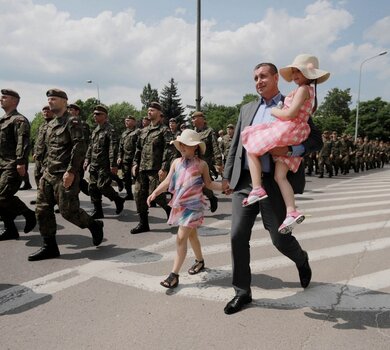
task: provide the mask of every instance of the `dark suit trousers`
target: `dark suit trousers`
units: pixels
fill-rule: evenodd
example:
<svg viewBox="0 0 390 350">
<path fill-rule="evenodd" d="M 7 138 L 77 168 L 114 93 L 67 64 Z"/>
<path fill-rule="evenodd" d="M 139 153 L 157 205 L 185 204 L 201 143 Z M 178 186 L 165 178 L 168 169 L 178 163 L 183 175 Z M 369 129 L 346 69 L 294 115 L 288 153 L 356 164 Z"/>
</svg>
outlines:
<svg viewBox="0 0 390 350">
<path fill-rule="evenodd" d="M 251 292 L 250 246 L 250 242 L 252 231 L 257 215 L 261 212 L 262 221 L 265 228 L 269 233 L 274 246 L 283 254 L 294 262 L 298 266 L 304 265 L 305 260 L 305 256 L 299 243 L 293 235 L 282 235 L 278 233 L 278 229 L 285 218 L 286 210 L 284 202 L 278 187 L 276 183 L 271 175 L 264 175 L 263 180 L 263 185 L 268 195 L 266 199 L 247 207 L 242 207 L 242 200 L 247 197 L 251 189 L 249 171 L 244 170 L 232 198 L 232 220 L 231 241 L 232 253 L 233 285 L 238 295 L 246 294 Z"/>
</svg>

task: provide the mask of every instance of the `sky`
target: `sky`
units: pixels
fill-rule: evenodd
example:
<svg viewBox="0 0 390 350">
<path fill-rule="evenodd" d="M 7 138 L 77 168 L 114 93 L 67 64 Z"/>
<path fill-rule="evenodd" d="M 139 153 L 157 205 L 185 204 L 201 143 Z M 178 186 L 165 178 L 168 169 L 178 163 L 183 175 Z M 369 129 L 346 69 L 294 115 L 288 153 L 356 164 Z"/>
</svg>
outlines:
<svg viewBox="0 0 390 350">
<path fill-rule="evenodd" d="M 57 87 L 66 91 L 71 102 L 100 96 L 101 102 L 109 105 L 126 101 L 141 109 L 140 94 L 147 83 L 159 91 L 174 77 L 183 106 L 195 105 L 196 89 L 196 26 L 197 0 L 26 0 L 0 0 L 1 9 L 0 16 L 0 87 L 14 89 L 22 96 L 18 110 L 31 120 L 47 102 L 45 92 L 50 88 Z M 390 53 L 368 60 L 362 65 L 364 60 L 390 50 L 390 1 L 386 0 L 316 0 L 202 0 L 201 5 L 201 89 L 202 103 L 208 102 L 230 106 L 238 105 L 246 93 L 256 93 L 253 80 L 253 67 L 259 62 L 273 62 L 280 68 L 292 63 L 297 54 L 308 53 L 318 57 L 321 69 L 331 72 L 330 80 L 318 86 L 318 101 L 322 102 L 328 91 L 334 88 L 351 89 L 352 99 L 351 108 L 355 108 L 361 76 L 360 102 L 380 97 L 390 103 Z M 280 78 L 280 92 L 287 93 L 295 88 L 294 83 L 287 83 Z"/>
</svg>

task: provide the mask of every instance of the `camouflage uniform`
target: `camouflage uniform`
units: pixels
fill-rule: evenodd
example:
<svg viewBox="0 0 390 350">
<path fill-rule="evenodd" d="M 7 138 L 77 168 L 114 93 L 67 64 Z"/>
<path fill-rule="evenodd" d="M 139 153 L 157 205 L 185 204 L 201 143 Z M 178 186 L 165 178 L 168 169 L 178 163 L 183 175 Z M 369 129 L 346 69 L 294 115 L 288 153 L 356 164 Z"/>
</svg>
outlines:
<svg viewBox="0 0 390 350">
<path fill-rule="evenodd" d="M 172 147 L 170 144 L 172 137 L 168 128 L 161 122 L 154 126 L 151 124 L 147 127 L 142 129 L 138 138 L 134 157 L 133 164 L 138 166 L 136 177 L 135 190 L 134 196 L 138 212 L 141 218 L 147 217 L 148 213 L 147 198 L 159 184 L 158 172 L 162 169 L 166 172 L 169 172 L 170 163 L 172 159 Z M 167 211 L 169 211 L 165 195 L 161 194 L 154 201 Z"/>
<path fill-rule="evenodd" d="M 341 160 L 342 174 L 345 175 L 348 173 L 349 167 L 349 159 L 351 151 L 350 145 L 348 141 L 343 136 L 339 142 L 339 148 L 340 152 L 339 159 Z"/>
<path fill-rule="evenodd" d="M 364 139 L 363 148 L 363 160 L 365 167 L 366 170 L 369 170 L 370 166 L 370 160 L 372 149 L 371 145 L 367 137 Z"/>
<path fill-rule="evenodd" d="M 136 148 L 137 141 L 141 130 L 136 128 L 132 129 L 127 129 L 122 133 L 119 145 L 119 154 L 118 158 L 122 159 L 121 167 L 123 175 L 124 185 L 127 193 L 128 199 L 133 199 L 132 186 L 132 178 L 131 169 L 133 164 L 133 160 Z"/>
<path fill-rule="evenodd" d="M 44 123 L 39 127 L 35 144 L 34 149 L 35 160 L 35 164 L 34 175 L 37 186 L 39 186 L 39 182 L 44 172 L 46 160 L 45 156 L 46 152 L 45 135 L 48 127 L 48 123 L 53 119 L 45 119 Z"/>
<path fill-rule="evenodd" d="M 330 140 L 328 135 L 323 136 L 323 146 L 321 150 L 320 150 L 318 154 L 318 158 L 319 170 L 320 178 L 323 178 L 324 174 L 324 167 L 326 167 L 328 174 L 329 177 L 332 177 L 333 173 L 331 163 L 331 158 L 333 142 Z"/>
<path fill-rule="evenodd" d="M 210 170 L 210 175 L 218 176 L 215 166 L 219 166 L 222 167 L 222 156 L 221 151 L 218 145 L 218 142 L 213 130 L 205 125 L 203 129 L 194 129 L 199 133 L 201 137 L 201 141 L 205 142 L 206 148 L 205 154 L 202 157 L 208 165 Z M 212 190 L 204 188 L 203 193 L 207 196 L 211 203 L 216 200 L 216 198 Z"/>
<path fill-rule="evenodd" d="M 334 170 L 334 175 L 338 176 L 339 169 L 341 173 L 342 171 L 342 164 L 340 155 L 341 147 L 341 142 L 338 138 L 336 141 L 333 137 L 332 142 L 333 142 L 332 149 L 331 160 L 332 158 L 332 163 Z"/>
<path fill-rule="evenodd" d="M 39 184 L 37 199 L 36 213 L 39 225 L 40 234 L 43 238 L 52 237 L 56 235 L 57 226 L 54 211 L 55 204 L 58 204 L 61 215 L 68 221 L 81 228 L 89 228 L 95 221 L 81 208 L 78 196 L 79 190 L 79 170 L 84 158 L 86 146 L 83 137 L 83 132 L 80 123 L 76 118 L 72 117 L 66 112 L 62 117 L 56 117 L 48 123 L 45 138 L 46 153 L 38 155 L 37 159 L 45 163 L 45 169 Z M 66 171 L 73 173 L 75 177 L 71 186 L 66 189 L 63 185 L 63 176 Z"/>
<path fill-rule="evenodd" d="M 222 139 L 220 145 L 221 152 L 223 156 L 223 160 L 225 164 L 229 152 L 232 140 L 232 137 L 231 137 L 227 134 L 222 137 Z"/>
<path fill-rule="evenodd" d="M 89 170 L 89 191 L 92 202 L 95 208 L 95 212 L 91 215 L 96 218 L 103 218 L 102 205 L 102 196 L 107 197 L 110 201 L 114 201 L 117 206 L 117 213 L 119 213 L 118 205 L 123 208 L 123 204 L 120 204 L 121 198 L 111 185 L 112 181 L 111 172 L 111 168 L 117 168 L 118 148 L 118 140 L 113 126 L 107 121 L 101 125 L 99 125 L 93 130 L 90 142 L 85 158 L 90 167 Z"/>
<path fill-rule="evenodd" d="M 361 139 L 362 138 L 358 138 L 355 147 L 355 155 L 354 168 L 355 172 L 359 172 L 360 168 L 363 172 L 364 165 L 363 160 L 363 152 L 364 154 L 363 147 L 363 143 Z"/>
<path fill-rule="evenodd" d="M 15 109 L 2 117 L 0 120 L 0 216 L 4 222 L 5 230 L 0 240 L 19 237 L 14 221 L 16 216 L 21 215 L 27 217 L 32 215 L 34 223 L 32 229 L 25 227 L 25 232 L 32 230 L 35 225 L 34 213 L 15 195 L 19 189 L 23 178 L 17 173 L 17 165 L 27 165 L 28 161 L 30 134 L 30 125 L 27 119 Z M 7 238 L 7 231 L 12 233 L 12 237 Z"/>
</svg>

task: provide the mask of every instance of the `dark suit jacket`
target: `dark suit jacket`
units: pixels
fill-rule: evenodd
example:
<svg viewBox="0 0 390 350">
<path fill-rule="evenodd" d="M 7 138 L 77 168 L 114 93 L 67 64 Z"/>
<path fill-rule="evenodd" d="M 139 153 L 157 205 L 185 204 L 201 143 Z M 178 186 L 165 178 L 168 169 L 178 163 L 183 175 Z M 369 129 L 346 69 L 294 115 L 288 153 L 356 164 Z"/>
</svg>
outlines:
<svg viewBox="0 0 390 350">
<path fill-rule="evenodd" d="M 241 108 L 230 149 L 224 169 L 223 178 L 228 179 L 230 183 L 230 188 L 235 189 L 240 178 L 244 162 L 244 155 L 245 149 L 243 148 L 241 134 L 245 127 L 251 125 L 255 115 L 261 103 L 261 99 L 257 100 L 244 105 Z M 320 150 L 322 147 L 322 139 L 321 134 L 317 127 L 313 123 L 311 118 L 309 118 L 309 123 L 311 130 L 311 132 L 307 140 L 303 142 L 306 154 Z M 300 167 L 296 173 L 288 172 L 288 178 L 293 188 L 295 193 L 303 193 L 305 182 L 304 165 L 302 161 Z"/>
</svg>

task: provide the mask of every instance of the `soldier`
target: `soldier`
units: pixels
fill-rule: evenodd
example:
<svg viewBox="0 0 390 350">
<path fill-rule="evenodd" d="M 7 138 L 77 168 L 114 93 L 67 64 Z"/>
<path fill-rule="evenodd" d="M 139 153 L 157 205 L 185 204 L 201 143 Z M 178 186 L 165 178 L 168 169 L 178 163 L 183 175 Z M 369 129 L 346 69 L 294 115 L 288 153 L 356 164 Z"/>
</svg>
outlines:
<svg viewBox="0 0 390 350">
<path fill-rule="evenodd" d="M 358 137 L 356 142 L 355 149 L 355 153 L 354 170 L 357 174 L 361 168 L 363 170 L 364 165 L 363 160 L 363 141 L 361 137 Z"/>
<path fill-rule="evenodd" d="M 386 146 L 383 141 L 382 139 L 379 143 L 378 149 L 379 155 L 380 164 L 379 167 L 382 168 L 383 168 L 386 161 Z"/>
<path fill-rule="evenodd" d="M 365 169 L 368 170 L 370 169 L 370 160 L 372 149 L 371 145 L 369 141 L 369 139 L 366 135 L 366 137 L 364 137 L 363 148 L 363 159 L 364 165 L 362 171 L 363 170 L 365 165 Z"/>
<path fill-rule="evenodd" d="M 33 152 L 33 158 L 35 162 L 34 175 L 35 182 L 38 189 L 40 180 L 43 174 L 45 166 L 44 162 L 46 153 L 45 138 L 46 131 L 48 124 L 54 117 L 54 113 L 50 109 L 49 105 L 47 105 L 42 108 L 42 113 L 44 121 L 40 126 L 38 130 Z M 29 202 L 34 205 L 36 204 L 36 199 Z"/>
<path fill-rule="evenodd" d="M 140 131 L 140 130 L 136 128 L 136 119 L 132 116 L 128 115 L 125 119 L 125 124 L 126 130 L 122 133 L 119 145 L 118 159 L 117 161 L 118 165 L 122 170 L 124 184 L 127 194 L 125 200 L 134 200 L 132 189 L 132 178 L 131 169 L 136 148 L 136 145 Z"/>
<path fill-rule="evenodd" d="M 118 169 L 117 159 L 118 157 L 118 142 L 114 128 L 108 121 L 108 110 L 104 105 L 99 105 L 94 108 L 93 115 L 97 125 L 92 133 L 91 140 L 86 155 L 84 163 L 84 171 L 89 167 L 89 192 L 94 209 L 90 215 L 94 218 L 104 218 L 102 206 L 102 197 L 103 195 L 116 204 L 116 213 L 120 214 L 123 210 L 125 199 L 121 197 L 111 186 L 112 180 L 111 174 L 117 175 Z"/>
<path fill-rule="evenodd" d="M 319 152 L 318 154 L 319 174 L 319 178 L 323 178 L 324 176 L 324 167 L 326 167 L 328 174 L 329 178 L 333 177 L 333 173 L 331 163 L 331 159 L 330 159 L 332 152 L 332 142 L 330 138 L 330 134 L 329 131 L 324 131 L 322 135 L 323 146 Z"/>
<path fill-rule="evenodd" d="M 78 120 L 83 130 L 84 142 L 85 140 L 86 145 L 89 145 L 90 137 L 91 135 L 90 128 L 87 122 L 82 119 L 80 114 L 81 110 L 80 106 L 75 103 L 68 105 L 68 111 L 70 115 Z M 88 188 L 89 186 L 88 182 L 84 179 L 85 172 L 82 164 L 81 168 L 80 169 L 80 189 L 85 195 L 89 196 L 89 192 Z"/>
<path fill-rule="evenodd" d="M 78 120 L 70 116 L 67 111 L 67 95 L 64 91 L 57 89 L 49 89 L 46 94 L 51 111 L 55 114 L 55 118 L 48 124 L 45 137 L 46 150 L 45 167 L 44 172 L 39 184 L 37 196 L 36 215 L 38 220 L 40 233 L 43 239 L 43 246 L 37 251 L 28 257 L 29 262 L 59 257 L 60 253 L 56 240 L 56 232 L 57 226 L 53 207 L 58 204 L 61 215 L 68 221 L 83 229 L 88 228 L 92 235 L 94 245 L 98 246 L 103 240 L 103 222 L 92 218 L 81 208 L 78 196 L 79 192 L 79 170 L 82 163 L 86 147 L 83 137 L 83 130 Z"/>
<path fill-rule="evenodd" d="M 144 128 L 148 127 L 150 125 L 151 121 L 149 117 L 150 116 L 146 116 L 142 118 L 142 120 L 141 127 Z"/>
<path fill-rule="evenodd" d="M 197 132 L 201 134 L 201 141 L 205 142 L 206 146 L 206 152 L 203 156 L 203 158 L 209 166 L 210 171 L 216 175 L 221 174 L 223 169 L 222 162 L 222 155 L 220 149 L 218 145 L 217 139 L 212 129 L 207 127 L 204 115 L 201 111 L 197 111 L 193 113 L 191 119 L 194 127 Z M 214 194 L 212 190 L 205 188 L 203 192 L 208 198 L 210 202 L 210 208 L 211 212 L 216 212 L 218 205 L 218 199 Z"/>
<path fill-rule="evenodd" d="M 226 131 L 227 131 L 226 135 L 223 136 L 220 144 L 221 154 L 222 152 L 223 160 L 224 164 L 225 164 L 230 148 L 234 133 L 235 129 L 235 128 L 233 124 L 228 124 Z"/>
<path fill-rule="evenodd" d="M 149 126 L 142 129 L 138 139 L 134 158 L 132 171 L 133 175 L 136 179 L 135 188 L 135 201 L 140 220 L 137 226 L 130 231 L 131 234 L 135 234 L 150 231 L 148 219 L 148 211 L 147 198 L 157 187 L 160 181 L 164 179 L 168 173 L 173 152 L 169 143 L 171 139 L 169 128 L 162 123 L 162 110 L 161 105 L 157 102 L 152 102 L 148 109 L 148 116 L 151 122 Z M 172 208 L 168 206 L 165 194 L 160 194 L 154 201 L 164 209 L 168 218 Z"/>
<path fill-rule="evenodd" d="M 4 230 L 0 235 L 0 241 L 20 238 L 14 220 L 18 215 L 23 215 L 26 220 L 24 231 L 26 233 L 30 232 L 36 225 L 35 213 L 31 210 L 15 195 L 20 187 L 22 181 L 22 177 L 26 175 L 26 168 L 28 161 L 30 134 L 30 126 L 28 120 L 16 110 L 20 100 L 20 96 L 16 91 L 9 89 L 1 89 L 1 95 L 0 102 L 5 114 L 0 119 L 0 216 L 4 223 Z"/>
<path fill-rule="evenodd" d="M 342 174 L 344 175 L 348 174 L 349 170 L 349 164 L 350 154 L 352 151 L 350 145 L 348 141 L 348 136 L 347 134 L 343 134 L 341 138 L 339 143 L 339 147 L 340 153 L 339 158 L 341 162 L 341 166 Z"/>
<path fill-rule="evenodd" d="M 179 136 L 181 133 L 180 128 L 179 130 L 176 118 L 170 118 L 169 121 L 169 128 L 172 135 L 172 139 L 175 140 L 177 136 Z"/>
<path fill-rule="evenodd" d="M 337 176 L 339 171 L 340 168 L 341 170 L 342 163 L 341 165 L 340 153 L 340 149 L 341 145 L 336 131 L 333 131 L 331 136 L 333 144 L 332 145 L 332 151 L 331 155 L 332 163 L 334 170 L 334 175 Z"/>
</svg>

